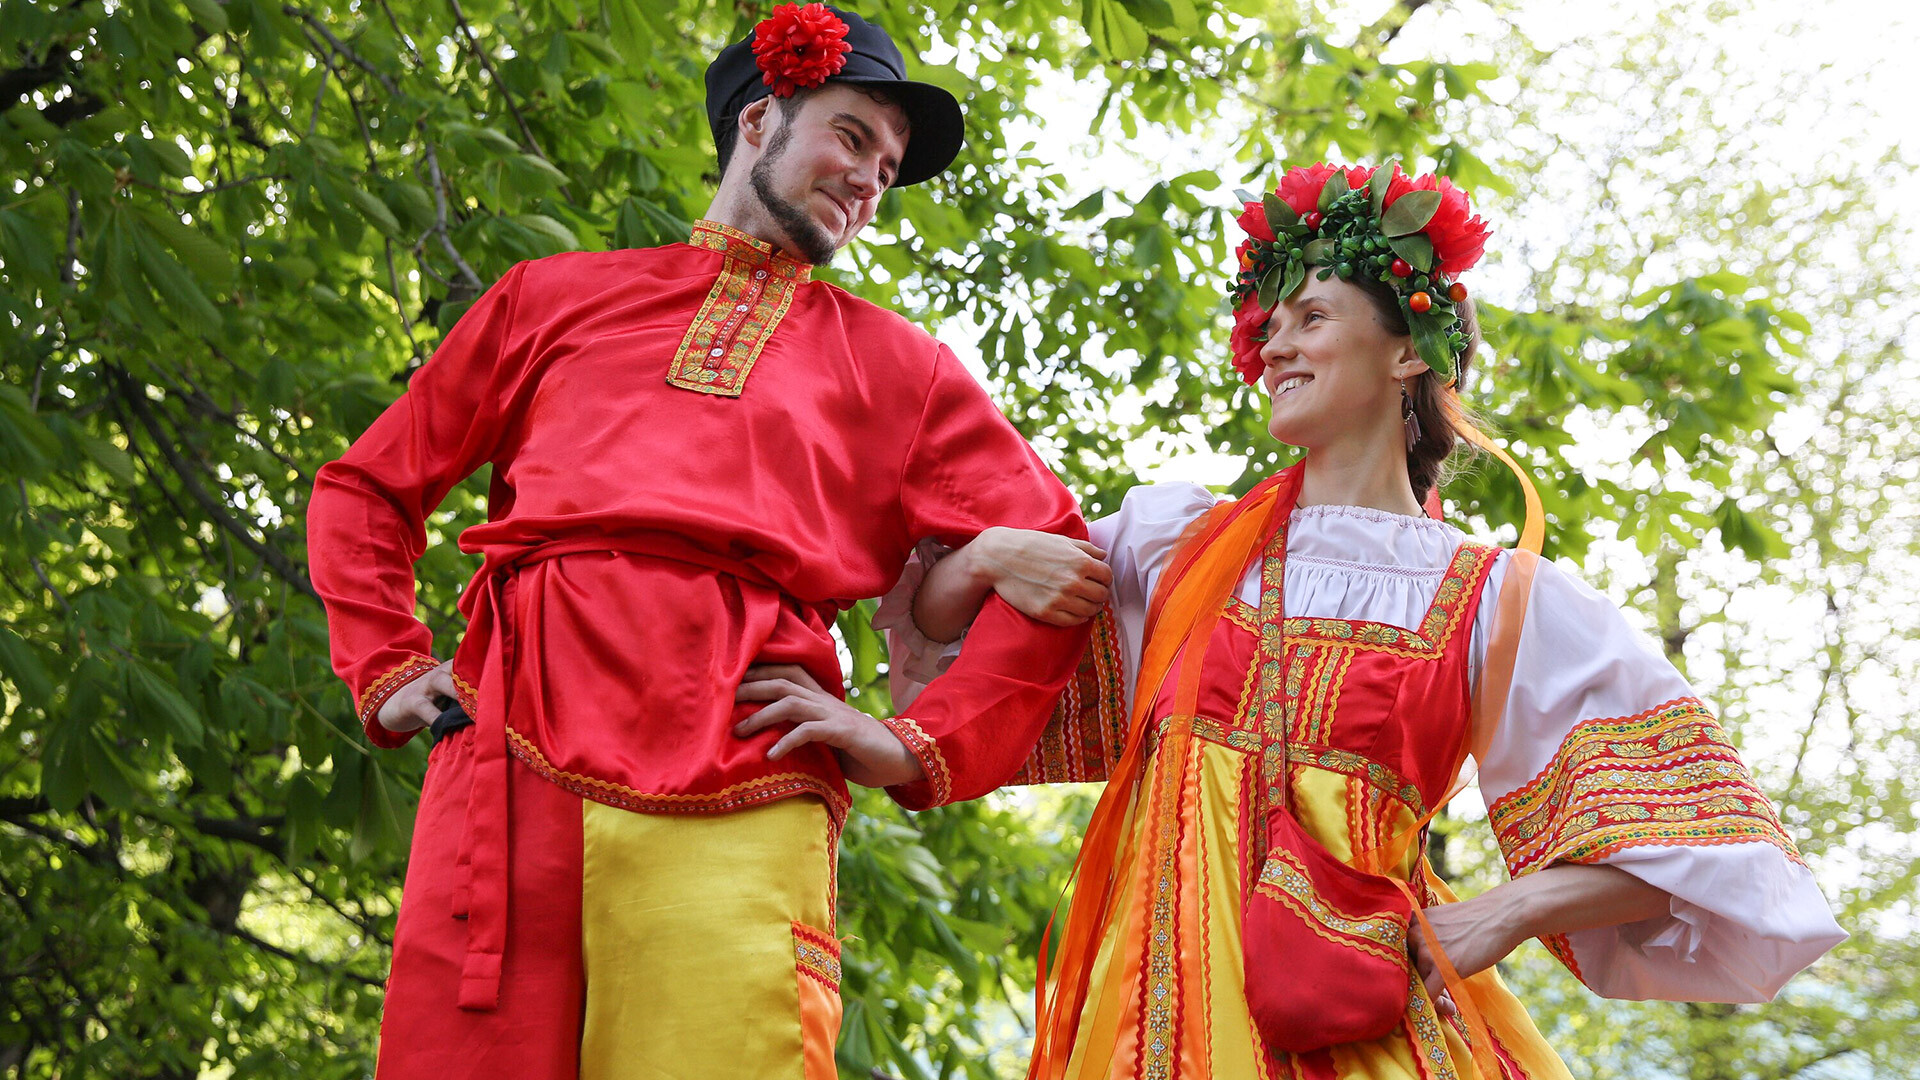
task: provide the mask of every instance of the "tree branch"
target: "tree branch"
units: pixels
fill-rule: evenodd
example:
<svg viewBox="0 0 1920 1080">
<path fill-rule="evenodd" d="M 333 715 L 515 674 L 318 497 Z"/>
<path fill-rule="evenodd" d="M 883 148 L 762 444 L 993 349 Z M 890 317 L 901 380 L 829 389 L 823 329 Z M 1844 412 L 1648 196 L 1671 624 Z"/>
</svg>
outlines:
<svg viewBox="0 0 1920 1080">
<path fill-rule="evenodd" d="M 364 986 L 378 989 L 386 986 L 384 981 L 359 974 L 341 966 L 327 963 L 314 958 L 298 954 L 264 940 L 237 926 L 231 928 L 211 926 L 218 932 L 246 943 L 260 950 L 290 962 L 318 969 L 341 977 Z"/>
<path fill-rule="evenodd" d="M 313 598 L 319 598 L 305 571 L 290 558 L 268 543 L 254 537 L 249 529 L 229 512 L 223 502 L 208 491 L 198 478 L 197 472 L 162 428 L 144 398 L 144 384 L 137 384 L 125 371 L 112 369 L 121 391 L 122 398 L 174 472 L 188 495 L 212 519 L 296 589 Z"/>
<path fill-rule="evenodd" d="M 447 0 L 468 49 L 477 59 L 506 104 L 508 110 L 519 128 L 528 151 L 552 165 L 551 159 L 544 153 L 511 93 L 480 44 L 458 0 Z M 570 203 L 574 200 L 565 183 L 558 186 L 561 193 Z"/>
</svg>

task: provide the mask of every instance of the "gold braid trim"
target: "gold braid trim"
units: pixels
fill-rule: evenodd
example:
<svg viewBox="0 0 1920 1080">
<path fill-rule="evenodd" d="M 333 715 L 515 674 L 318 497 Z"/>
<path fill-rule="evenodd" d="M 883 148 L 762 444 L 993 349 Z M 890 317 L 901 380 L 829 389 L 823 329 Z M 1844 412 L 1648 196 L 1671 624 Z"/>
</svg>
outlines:
<svg viewBox="0 0 1920 1080">
<path fill-rule="evenodd" d="M 558 770 L 530 740 L 509 726 L 507 736 L 511 752 L 540 776 L 592 801 L 632 811 L 647 813 L 709 813 L 728 812 L 800 795 L 816 795 L 824 801 L 837 828 L 850 809 L 850 801 L 844 793 L 820 778 L 797 772 L 772 774 L 732 785 L 717 792 L 704 794 L 646 793 L 610 781 Z"/>
<path fill-rule="evenodd" d="M 1804 862 L 1781 826 L 1770 801 L 1760 792 L 1715 718 L 1699 700 L 1682 697 L 1630 717 L 1586 720 L 1572 727 L 1550 763 L 1532 781 L 1497 801 L 1489 810 L 1490 820 L 1512 874 L 1517 877 L 1556 862 L 1593 863 L 1626 848 L 1648 845 L 1693 846 L 1757 841 L 1772 844 L 1794 862 Z"/>
<path fill-rule="evenodd" d="M 951 799 L 952 789 L 951 774 L 942 752 L 934 739 L 925 732 L 918 722 L 907 716 L 880 717 L 880 722 L 896 735 L 921 763 L 930 786 L 931 806 L 946 805 Z"/>
<path fill-rule="evenodd" d="M 377 722 L 377 713 L 399 688 L 438 666 L 440 662 L 430 656 L 416 655 L 384 673 L 367 686 L 360 697 L 357 709 L 358 718 L 363 726 Z"/>
</svg>

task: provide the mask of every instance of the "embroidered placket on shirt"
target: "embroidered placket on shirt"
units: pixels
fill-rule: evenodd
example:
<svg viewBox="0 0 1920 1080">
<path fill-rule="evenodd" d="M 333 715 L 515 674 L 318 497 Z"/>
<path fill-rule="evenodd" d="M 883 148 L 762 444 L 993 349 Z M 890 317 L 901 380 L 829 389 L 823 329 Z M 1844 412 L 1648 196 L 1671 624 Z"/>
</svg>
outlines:
<svg viewBox="0 0 1920 1080">
<path fill-rule="evenodd" d="M 738 397 L 761 352 L 790 307 L 799 285 L 810 280 L 811 266 L 781 254 L 762 241 L 725 225 L 703 220 L 695 224 L 689 243 L 724 255 L 720 273 L 680 345 L 666 376 L 669 385 L 717 396 Z"/>
</svg>

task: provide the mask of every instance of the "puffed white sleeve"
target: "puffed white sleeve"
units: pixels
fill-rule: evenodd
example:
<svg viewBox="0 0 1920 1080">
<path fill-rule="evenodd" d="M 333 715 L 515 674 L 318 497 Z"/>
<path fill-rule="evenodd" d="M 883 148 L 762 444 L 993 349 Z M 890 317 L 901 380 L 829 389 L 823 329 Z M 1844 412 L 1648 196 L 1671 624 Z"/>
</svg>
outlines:
<svg viewBox="0 0 1920 1080">
<path fill-rule="evenodd" d="M 1510 872 L 1516 877 L 1559 863 L 1614 865 L 1671 894 L 1670 914 L 1638 923 L 1547 938 L 1548 948 L 1596 993 L 1613 998 L 1740 1002 L 1769 1001 L 1787 980 L 1845 939 L 1810 871 L 1715 717 L 1649 637 L 1633 629 L 1612 602 L 1544 560 L 1533 583 L 1505 713 L 1479 771 L 1490 820 Z M 1481 605 L 1494 605 L 1510 559 L 1503 557 Z"/>
<path fill-rule="evenodd" d="M 1206 488 L 1192 483 L 1165 483 L 1131 488 L 1115 512 L 1089 522 L 1091 542 L 1105 551 L 1115 577 L 1108 605 L 1089 644 L 1081 675 L 1069 688 L 1061 711 L 1080 714 L 1071 724 L 1105 727 L 1124 722 L 1131 704 L 1130 688 L 1123 672 L 1137 670 L 1149 599 L 1161 570 L 1191 523 L 1219 500 Z M 882 600 L 872 624 L 887 633 L 889 652 L 889 683 L 895 710 L 904 709 L 959 653 L 965 640 L 942 644 L 926 637 L 912 621 L 912 601 L 928 569 L 948 550 L 929 541 L 919 545 L 899 581 Z M 1045 771 L 1052 778 L 1059 770 Z"/>
<path fill-rule="evenodd" d="M 930 568 L 952 550 L 929 538 L 919 543 L 905 565 L 900 579 L 881 600 L 872 620 L 873 627 L 886 635 L 889 654 L 889 687 L 895 711 L 903 710 L 958 656 L 963 638 L 952 642 L 939 642 L 927 637 L 913 618 L 914 600 Z"/>
</svg>

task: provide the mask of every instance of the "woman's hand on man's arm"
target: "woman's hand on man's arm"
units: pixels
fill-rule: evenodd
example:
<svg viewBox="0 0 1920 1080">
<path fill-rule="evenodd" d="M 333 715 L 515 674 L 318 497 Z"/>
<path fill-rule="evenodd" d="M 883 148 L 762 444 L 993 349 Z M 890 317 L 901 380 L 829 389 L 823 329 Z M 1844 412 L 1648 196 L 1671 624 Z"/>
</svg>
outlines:
<svg viewBox="0 0 1920 1080">
<path fill-rule="evenodd" d="M 997 527 L 985 530 L 971 542 L 931 566 L 915 599 L 913 616 L 922 633 L 937 642 L 959 639 L 992 591 L 1024 614 L 1052 625 L 1073 626 L 1094 617 L 1105 603 L 1112 583 L 1112 572 L 1103 560 L 1106 553 L 1091 543 L 1047 532 Z"/>
</svg>

